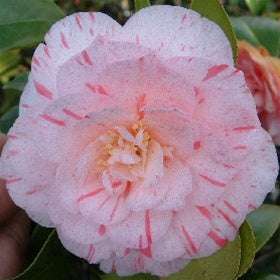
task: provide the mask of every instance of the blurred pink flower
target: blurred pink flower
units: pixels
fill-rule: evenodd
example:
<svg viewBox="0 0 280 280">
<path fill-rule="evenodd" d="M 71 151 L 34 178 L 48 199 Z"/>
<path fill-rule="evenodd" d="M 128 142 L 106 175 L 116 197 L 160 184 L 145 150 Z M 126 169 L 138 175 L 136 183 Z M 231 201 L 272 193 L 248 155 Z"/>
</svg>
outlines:
<svg viewBox="0 0 280 280">
<path fill-rule="evenodd" d="M 280 145 L 280 58 L 271 57 L 265 48 L 261 47 L 255 47 L 244 41 L 239 41 L 239 55 L 237 67 L 244 72 L 248 85 L 254 97 L 260 119 L 263 126 L 271 135 L 276 145 Z"/>
<path fill-rule="evenodd" d="M 234 68 L 230 45 L 223 32 L 217 25 L 193 11 L 179 7 L 163 6 L 152 6 L 135 14 L 123 27 L 103 13 L 78 13 L 57 22 L 45 36 L 46 44 L 40 44 L 36 50 L 32 62 L 32 71 L 20 102 L 20 116 L 11 130 L 1 160 L 1 175 L 6 179 L 8 191 L 16 204 L 25 209 L 31 218 L 43 226 L 55 227 L 64 246 L 78 256 L 87 259 L 89 263 L 99 263 L 102 270 L 106 272 L 116 271 L 120 275 L 130 275 L 141 272 L 164 276 L 180 270 L 192 259 L 208 256 L 217 251 L 234 238 L 247 213 L 260 205 L 268 192 L 273 189 L 278 168 L 275 150 L 270 137 L 260 126 L 253 99 L 246 85 L 242 72 Z"/>
</svg>

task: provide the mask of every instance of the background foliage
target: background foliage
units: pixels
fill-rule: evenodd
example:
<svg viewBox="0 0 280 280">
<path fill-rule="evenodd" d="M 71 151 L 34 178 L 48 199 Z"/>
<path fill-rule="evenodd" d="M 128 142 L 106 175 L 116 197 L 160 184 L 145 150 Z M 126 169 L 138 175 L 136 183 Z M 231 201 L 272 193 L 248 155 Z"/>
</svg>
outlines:
<svg viewBox="0 0 280 280">
<path fill-rule="evenodd" d="M 192 8 L 220 25 L 229 39 L 235 56 L 237 52 L 236 38 L 232 28 L 234 28 L 237 38 L 246 40 L 255 45 L 262 45 L 266 47 L 272 56 L 280 56 L 280 0 L 231 0 L 223 1 L 222 7 L 217 0 L 188 0 L 121 0 L 0 0 L 0 131 L 6 133 L 12 125 L 18 114 L 18 105 L 20 96 L 28 77 L 32 55 L 37 44 L 43 41 L 44 34 L 53 23 L 66 15 L 79 11 L 100 11 L 108 14 L 122 24 L 137 10 L 150 4 L 160 4 L 179 5 Z M 265 205 L 250 214 L 242 226 L 236 239 L 223 249 L 210 257 L 193 261 L 184 270 L 165 279 L 170 280 L 184 279 L 193 280 L 233 280 L 238 278 L 242 280 L 280 280 L 280 209 L 279 180 L 276 190 L 266 198 Z M 88 279 L 114 280 L 120 278 L 113 274 L 105 274 L 99 271 L 98 266 L 91 265 L 67 252 L 60 243 L 54 230 L 42 228 L 34 224 L 26 259 L 26 270 L 14 279 L 20 280 L 35 279 Z M 159 280 L 160 278 L 148 275 L 139 274 L 139 275 L 122 279 L 147 280 Z M 230 18 L 225 14 L 226 10 Z"/>
</svg>

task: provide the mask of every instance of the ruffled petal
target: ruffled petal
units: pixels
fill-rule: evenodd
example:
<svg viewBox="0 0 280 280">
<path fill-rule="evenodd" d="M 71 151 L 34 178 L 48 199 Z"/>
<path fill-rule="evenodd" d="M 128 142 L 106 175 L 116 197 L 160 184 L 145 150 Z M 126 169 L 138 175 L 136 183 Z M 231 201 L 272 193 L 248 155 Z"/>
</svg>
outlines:
<svg viewBox="0 0 280 280">
<path fill-rule="evenodd" d="M 223 63 L 233 65 L 233 61 L 231 48 L 229 42 L 221 28 L 213 22 L 204 17 L 192 10 L 176 6 L 157 6 L 155 5 L 148 8 L 142 9 L 127 21 L 123 29 L 123 40 L 130 40 L 143 46 L 157 50 L 163 57 L 185 56 L 206 58 L 210 58 L 218 63 Z"/>
</svg>

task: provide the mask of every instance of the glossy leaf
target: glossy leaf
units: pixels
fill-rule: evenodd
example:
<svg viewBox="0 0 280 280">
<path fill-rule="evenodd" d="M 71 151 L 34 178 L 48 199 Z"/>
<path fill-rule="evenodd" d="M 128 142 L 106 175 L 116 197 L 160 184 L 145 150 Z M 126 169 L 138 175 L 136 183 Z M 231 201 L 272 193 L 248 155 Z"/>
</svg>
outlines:
<svg viewBox="0 0 280 280">
<path fill-rule="evenodd" d="M 53 23 L 65 16 L 58 6 L 51 0 L 1 0 L 0 1 L 0 50 L 5 50 L 20 47 L 28 47 L 33 46 L 42 41 L 45 34 Z"/>
<path fill-rule="evenodd" d="M 247 221 L 245 221 L 239 230 L 239 234 L 241 239 L 241 258 L 238 276 L 242 276 L 251 266 L 254 260 L 255 254 L 255 238 L 252 229 Z"/>
<path fill-rule="evenodd" d="M 135 11 L 137 11 L 143 8 L 150 6 L 150 1 L 148 0 L 134 0 L 135 6 Z"/>
<path fill-rule="evenodd" d="M 139 274 L 128 277 L 121 277 L 115 274 L 116 273 L 112 273 L 110 274 L 100 275 L 100 278 L 103 280 L 159 280 L 159 277 L 150 275 L 151 274 Z"/>
<path fill-rule="evenodd" d="M 236 37 L 228 16 L 223 6 L 221 5 L 219 0 L 208 0 L 206 4 L 205 0 L 192 0 L 191 7 L 191 8 L 199 13 L 203 16 L 213 21 L 219 25 L 223 30 L 227 37 L 230 42 L 232 49 L 234 59 L 236 62 L 237 52 L 237 42 Z"/>
<path fill-rule="evenodd" d="M 238 273 L 240 264 L 241 254 L 241 240 L 239 234 L 236 239 L 232 242 L 228 243 L 228 245 L 221 250 L 210 256 L 206 258 L 203 258 L 191 261 L 183 270 L 177 273 L 165 278 L 160 278 L 163 280 L 180 280 L 184 279 L 189 280 L 231 280 L 235 279 Z"/>
<path fill-rule="evenodd" d="M 38 225 L 37 225 L 33 231 L 29 242 L 27 255 L 30 261 L 33 262 L 35 258 L 36 257 L 46 241 L 49 237 L 53 230 L 52 228 L 45 228 Z"/>
<path fill-rule="evenodd" d="M 21 93 L 20 91 L 12 90 L 8 89 L 10 90 L 4 90 L 4 91 L 1 97 L 0 115 L 0 120 L 3 116 L 3 115 L 7 113 L 13 106 L 17 106 L 19 103 Z"/>
<path fill-rule="evenodd" d="M 12 50 L 14 51 L 10 51 L 0 52 L 0 75 L 1 75 L 6 71 L 14 67 L 19 64 L 20 60 L 20 55 L 18 50 Z M 0 37 L 1 39 L 1 35 L 0 33 Z M 1 31 L 1 26 L 0 29 Z M 1 45 L 1 40 L 0 43 Z"/>
<path fill-rule="evenodd" d="M 71 272 L 71 268 L 73 264 L 75 259 L 73 255 L 72 255 L 64 249 L 59 240 L 54 229 L 42 248 L 32 264 L 22 273 L 12 280 L 32 280 L 36 279 L 45 280 L 50 280 L 57 279 L 61 280 L 65 279 L 69 280 L 69 273 Z"/>
<path fill-rule="evenodd" d="M 3 133 L 7 133 L 14 123 L 18 116 L 18 106 L 14 106 L 6 113 L 0 118 L 0 131 Z"/>
<path fill-rule="evenodd" d="M 248 7 L 251 12 L 252 13 L 256 15 L 260 15 L 266 10 L 267 4 L 267 0 L 245 0 L 246 3 Z"/>
<path fill-rule="evenodd" d="M 11 81 L 3 86 L 3 89 L 6 90 L 23 91 L 24 88 L 26 84 L 28 79 L 28 74 L 30 73 L 25 73 L 16 77 Z"/>
<path fill-rule="evenodd" d="M 235 17 L 231 18 L 231 21 L 235 30 L 238 40 L 245 40 L 249 42 L 254 45 L 263 45 L 269 52 L 273 56 L 279 56 L 280 52 L 280 22 L 269 18 L 259 17 L 246 16 L 242 17 Z"/>
<path fill-rule="evenodd" d="M 250 213 L 247 217 L 247 219 L 253 231 L 256 241 L 256 251 L 258 251 L 266 244 L 276 231 L 280 224 L 280 207 L 275 205 L 271 205 L 265 204 L 267 205 L 262 205 L 261 207 L 254 211 Z"/>
</svg>

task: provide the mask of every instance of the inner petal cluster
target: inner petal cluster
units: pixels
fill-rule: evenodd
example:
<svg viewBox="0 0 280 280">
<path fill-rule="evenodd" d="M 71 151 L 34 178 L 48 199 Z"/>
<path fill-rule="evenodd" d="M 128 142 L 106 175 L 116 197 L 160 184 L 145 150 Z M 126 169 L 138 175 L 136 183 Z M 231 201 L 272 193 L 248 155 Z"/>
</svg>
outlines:
<svg viewBox="0 0 280 280">
<path fill-rule="evenodd" d="M 116 126 L 105 134 L 99 136 L 96 141 L 97 147 L 101 147 L 101 152 L 97 160 L 95 169 L 102 173 L 102 183 L 108 194 L 119 194 L 128 189 L 132 182 L 139 183 L 141 182 L 142 187 L 147 187 L 151 185 L 155 185 L 164 175 L 164 160 L 172 157 L 172 147 L 161 146 L 156 140 L 152 139 L 146 129 L 142 120 L 133 123 L 129 129 L 123 126 Z"/>
</svg>

